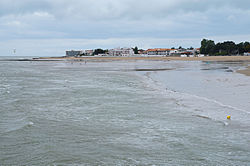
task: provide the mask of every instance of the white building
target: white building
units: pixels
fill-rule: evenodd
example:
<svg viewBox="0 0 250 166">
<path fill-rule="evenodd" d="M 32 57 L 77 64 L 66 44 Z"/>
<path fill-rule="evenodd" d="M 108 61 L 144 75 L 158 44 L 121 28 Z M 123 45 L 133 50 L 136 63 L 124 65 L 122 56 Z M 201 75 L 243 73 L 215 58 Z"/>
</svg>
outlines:
<svg viewBox="0 0 250 166">
<path fill-rule="evenodd" d="M 109 52 L 109 56 L 133 56 L 134 54 L 134 52 L 132 48 L 117 48 L 113 49 L 110 49 Z"/>
<path fill-rule="evenodd" d="M 167 56 L 178 56 L 179 55 L 179 51 L 176 49 L 171 49 L 167 52 Z"/>
<path fill-rule="evenodd" d="M 92 56 L 94 52 L 94 50 L 85 50 L 85 55 L 88 56 Z"/>
<path fill-rule="evenodd" d="M 174 49 L 159 48 L 155 48 L 157 49 L 149 49 L 147 50 L 147 54 L 150 56 L 174 56 L 179 53 L 178 50 Z"/>
<path fill-rule="evenodd" d="M 246 52 L 245 51 L 244 56 L 250 56 L 250 52 Z"/>
<path fill-rule="evenodd" d="M 200 57 L 204 57 L 206 55 L 202 54 L 198 54 L 195 56 Z"/>
<path fill-rule="evenodd" d="M 181 54 L 183 55 L 180 55 L 180 57 L 189 57 L 185 54 Z"/>
<path fill-rule="evenodd" d="M 147 52 L 148 55 L 153 55 L 166 56 L 167 54 L 168 49 L 157 48 L 155 49 L 148 49 Z"/>
</svg>

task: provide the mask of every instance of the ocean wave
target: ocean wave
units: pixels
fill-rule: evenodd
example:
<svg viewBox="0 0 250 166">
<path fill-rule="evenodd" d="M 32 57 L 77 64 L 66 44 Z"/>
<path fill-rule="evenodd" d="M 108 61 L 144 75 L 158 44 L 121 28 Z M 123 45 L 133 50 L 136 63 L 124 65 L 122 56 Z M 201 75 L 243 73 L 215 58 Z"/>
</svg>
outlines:
<svg viewBox="0 0 250 166">
<path fill-rule="evenodd" d="M 227 121 L 217 120 L 207 116 L 199 115 L 192 115 L 192 116 L 200 118 L 209 120 L 214 121 L 220 123 L 225 126 L 228 126 L 229 124 Z"/>
<path fill-rule="evenodd" d="M 6 124 L 1 127 L 3 131 L 2 133 L 8 133 L 17 131 L 27 128 L 25 127 L 30 127 L 34 125 L 34 123 L 30 121 L 22 123 L 16 123 Z"/>
<path fill-rule="evenodd" d="M 224 104 L 223 103 L 216 100 L 205 97 L 192 94 L 181 92 L 179 92 L 175 90 L 168 90 L 168 91 L 173 93 L 177 93 L 181 95 L 186 95 L 186 96 L 195 98 L 206 101 L 214 103 L 222 107 L 232 109 L 236 111 L 240 111 L 245 113 L 250 114 L 250 112 L 247 111 L 243 109 L 235 107 L 230 105 Z"/>
</svg>

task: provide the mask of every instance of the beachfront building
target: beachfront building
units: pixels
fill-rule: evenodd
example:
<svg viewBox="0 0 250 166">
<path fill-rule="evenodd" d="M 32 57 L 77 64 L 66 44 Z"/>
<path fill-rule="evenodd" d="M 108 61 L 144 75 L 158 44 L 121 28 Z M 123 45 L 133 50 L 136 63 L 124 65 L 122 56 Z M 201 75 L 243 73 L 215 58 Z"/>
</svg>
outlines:
<svg viewBox="0 0 250 166">
<path fill-rule="evenodd" d="M 158 48 L 154 49 L 148 49 L 147 52 L 148 55 L 155 55 L 166 56 L 168 49 Z"/>
<path fill-rule="evenodd" d="M 94 52 L 94 50 L 85 50 L 85 55 L 88 56 L 92 56 Z"/>
<path fill-rule="evenodd" d="M 134 52 L 132 48 L 116 48 L 108 50 L 109 54 L 109 56 L 133 56 L 134 54 Z"/>
<path fill-rule="evenodd" d="M 180 54 L 185 56 L 188 57 L 194 57 L 195 53 L 195 49 L 181 49 L 184 50 L 180 52 Z"/>
<path fill-rule="evenodd" d="M 180 54 L 178 50 L 176 49 L 169 49 L 169 51 L 167 51 L 167 55 L 165 56 L 180 56 Z"/>
<path fill-rule="evenodd" d="M 186 51 L 180 53 L 181 55 L 181 57 L 194 57 L 194 55 L 192 51 L 190 51 L 186 50 Z"/>
<path fill-rule="evenodd" d="M 80 50 L 79 51 L 73 50 L 69 50 L 71 51 L 66 51 L 66 56 L 69 57 L 79 56 L 84 54 L 84 52 Z"/>
<path fill-rule="evenodd" d="M 250 52 L 246 52 L 245 51 L 244 56 L 250 56 Z"/>
<path fill-rule="evenodd" d="M 154 48 L 156 49 L 148 49 L 147 51 L 147 55 L 152 56 L 176 56 L 174 55 L 178 54 L 178 50 L 174 49 L 159 48 Z"/>
<path fill-rule="evenodd" d="M 138 54 L 146 54 L 147 53 L 146 50 L 142 49 L 139 49 L 138 52 Z"/>
<path fill-rule="evenodd" d="M 200 53 L 200 48 L 195 48 L 194 51 L 194 57 L 204 57 L 205 55 Z"/>
<path fill-rule="evenodd" d="M 200 48 L 195 48 L 195 52 L 198 54 L 200 54 Z"/>
</svg>

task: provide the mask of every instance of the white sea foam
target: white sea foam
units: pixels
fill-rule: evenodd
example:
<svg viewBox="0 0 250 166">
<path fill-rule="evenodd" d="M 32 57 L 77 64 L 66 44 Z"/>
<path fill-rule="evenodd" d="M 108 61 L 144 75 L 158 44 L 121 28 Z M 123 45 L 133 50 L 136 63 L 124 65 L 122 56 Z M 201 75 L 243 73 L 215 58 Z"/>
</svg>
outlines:
<svg viewBox="0 0 250 166">
<path fill-rule="evenodd" d="M 29 127 L 34 125 L 34 123 L 30 121 L 31 122 L 24 122 L 23 120 L 20 120 L 16 121 L 12 123 L 6 124 L 3 126 L 2 127 L 3 132 L 6 133 L 12 132 L 24 129 L 25 127 Z"/>
<path fill-rule="evenodd" d="M 28 126 L 30 126 L 34 125 L 34 123 L 30 121 L 28 124 Z"/>
<path fill-rule="evenodd" d="M 230 105 L 224 104 L 223 103 L 213 99 L 210 99 L 206 97 L 196 95 L 182 92 L 175 91 L 171 90 L 166 90 L 170 92 L 179 94 L 183 96 L 191 97 L 199 99 L 210 102 L 217 104 L 222 107 L 228 108 L 231 109 L 238 111 L 244 112 L 245 113 L 250 114 L 250 112 L 249 112 L 246 110 L 235 107 Z"/>
</svg>

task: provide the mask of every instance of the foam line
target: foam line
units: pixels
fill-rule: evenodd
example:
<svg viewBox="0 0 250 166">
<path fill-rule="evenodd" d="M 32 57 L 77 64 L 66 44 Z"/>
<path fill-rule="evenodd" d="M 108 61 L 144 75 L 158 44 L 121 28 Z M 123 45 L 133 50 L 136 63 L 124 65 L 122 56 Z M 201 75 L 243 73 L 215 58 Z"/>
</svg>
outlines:
<svg viewBox="0 0 250 166">
<path fill-rule="evenodd" d="M 250 114 L 250 112 L 249 112 L 246 110 L 239 108 L 229 105 L 224 104 L 216 100 L 211 99 L 204 97 L 192 94 L 181 92 L 180 92 L 166 88 L 167 91 L 171 92 L 176 94 L 185 95 L 189 97 L 197 98 L 202 100 L 215 103 L 225 108 L 229 108 L 234 110 L 243 112 L 249 114 Z M 149 79 L 150 79 L 151 82 L 154 82 L 154 85 L 158 85 L 160 91 L 161 89 L 161 92 L 163 87 L 164 87 L 162 83 L 161 83 L 156 80 L 154 80 L 151 76 L 150 78 L 150 74 L 152 73 L 148 72 L 144 75 Z"/>
</svg>

